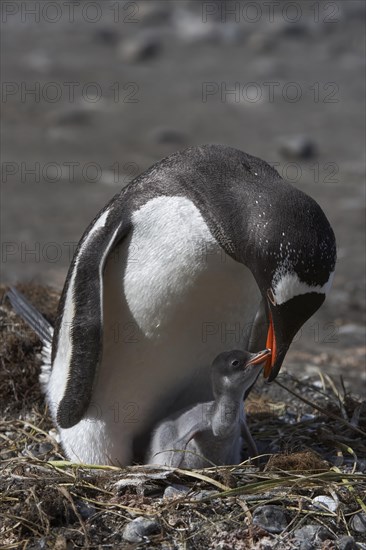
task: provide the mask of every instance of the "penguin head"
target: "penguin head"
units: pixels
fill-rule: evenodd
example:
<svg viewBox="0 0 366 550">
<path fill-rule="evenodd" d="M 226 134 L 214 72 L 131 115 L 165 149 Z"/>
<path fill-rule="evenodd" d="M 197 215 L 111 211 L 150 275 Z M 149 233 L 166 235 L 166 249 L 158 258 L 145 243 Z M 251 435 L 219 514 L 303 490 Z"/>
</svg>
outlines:
<svg viewBox="0 0 366 550">
<path fill-rule="evenodd" d="M 264 375 L 270 381 L 274 380 L 278 374 L 288 349 L 295 336 L 302 326 L 322 305 L 332 284 L 336 259 L 336 246 L 334 233 L 325 215 L 319 205 L 312 199 L 298 190 L 287 190 L 284 197 L 281 184 L 277 199 L 276 211 L 280 214 L 278 218 L 272 215 L 268 221 L 259 225 L 259 231 L 252 237 L 251 253 L 246 252 L 244 263 L 249 266 L 257 282 L 265 304 L 267 316 L 267 339 L 261 344 L 272 350 L 272 356 L 266 360 Z M 269 200 L 275 201 L 270 195 L 266 202 L 269 210 Z M 262 211 L 266 209 L 262 202 Z"/>
<path fill-rule="evenodd" d="M 323 211 L 314 199 L 287 182 L 270 166 L 260 159 L 232 149 L 226 149 L 227 154 L 221 158 L 222 169 L 214 161 L 210 165 L 210 177 L 214 182 L 216 177 L 221 177 L 220 192 L 215 188 L 215 209 L 218 213 L 217 218 L 223 221 L 222 226 L 214 228 L 224 250 L 237 261 L 246 265 L 251 271 L 257 283 L 265 304 L 267 316 L 266 329 L 267 338 L 260 345 L 272 349 L 272 356 L 266 360 L 264 374 L 270 382 L 277 376 L 292 340 L 301 327 L 321 306 L 331 285 L 336 261 L 336 245 L 334 233 Z"/>
<path fill-rule="evenodd" d="M 254 383 L 261 371 L 264 363 L 271 354 L 271 349 L 265 349 L 257 353 L 251 353 L 247 351 L 235 350 L 219 354 L 212 363 L 212 377 L 214 394 L 217 395 L 223 391 L 228 391 L 237 393 L 243 395 Z"/>
</svg>

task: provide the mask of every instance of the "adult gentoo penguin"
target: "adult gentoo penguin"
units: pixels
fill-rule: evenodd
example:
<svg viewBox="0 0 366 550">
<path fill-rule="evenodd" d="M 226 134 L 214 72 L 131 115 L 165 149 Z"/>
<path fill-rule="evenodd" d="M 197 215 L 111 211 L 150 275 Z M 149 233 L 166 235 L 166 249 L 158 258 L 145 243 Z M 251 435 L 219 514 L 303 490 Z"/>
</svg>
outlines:
<svg viewBox="0 0 366 550">
<path fill-rule="evenodd" d="M 87 228 L 74 255 L 60 301 L 52 346 L 52 370 L 46 385 L 47 398 L 67 456 L 71 459 L 88 463 L 110 463 L 126 465 L 145 454 L 152 427 L 169 415 L 187 406 L 212 399 L 210 367 L 213 358 L 225 350 L 238 349 L 254 351 L 270 347 L 272 354 L 265 367 L 265 375 L 270 381 L 276 377 L 292 339 L 303 324 L 322 304 L 330 287 L 335 264 L 336 251 L 334 234 L 322 210 L 313 199 L 287 183 L 266 162 L 235 149 L 219 145 L 203 145 L 178 152 L 160 161 L 134 180 L 108 203 Z"/>
<path fill-rule="evenodd" d="M 257 448 L 247 425 L 243 403 L 244 395 L 257 379 L 266 358 L 272 351 L 266 349 L 254 354 L 239 350 L 224 352 L 217 356 L 213 362 L 211 376 L 214 401 L 197 404 L 172 418 L 164 419 L 154 431 L 148 453 L 147 463 L 189 468 L 202 468 L 214 465 L 240 464 L 242 458 L 242 449 L 243 439 L 247 444 L 249 456 L 254 457 L 258 455 Z"/>
</svg>

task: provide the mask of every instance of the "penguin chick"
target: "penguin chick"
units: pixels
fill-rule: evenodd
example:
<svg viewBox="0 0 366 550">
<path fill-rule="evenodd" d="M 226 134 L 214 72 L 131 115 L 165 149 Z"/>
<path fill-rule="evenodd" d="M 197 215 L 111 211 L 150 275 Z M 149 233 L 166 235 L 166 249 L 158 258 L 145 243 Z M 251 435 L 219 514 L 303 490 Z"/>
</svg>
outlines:
<svg viewBox="0 0 366 550">
<path fill-rule="evenodd" d="M 258 454 L 256 446 L 246 423 L 243 400 L 246 393 L 256 380 L 262 369 L 263 363 L 271 355 L 271 350 L 266 349 L 258 353 L 254 354 L 244 351 L 236 350 L 219 354 L 213 362 L 211 376 L 214 400 L 196 405 L 165 420 L 159 424 L 153 434 L 147 457 L 147 463 L 165 465 L 184 468 L 201 468 L 214 465 L 237 464 L 241 462 L 241 451 L 244 438 L 248 446 L 249 456 L 253 457 Z"/>
</svg>

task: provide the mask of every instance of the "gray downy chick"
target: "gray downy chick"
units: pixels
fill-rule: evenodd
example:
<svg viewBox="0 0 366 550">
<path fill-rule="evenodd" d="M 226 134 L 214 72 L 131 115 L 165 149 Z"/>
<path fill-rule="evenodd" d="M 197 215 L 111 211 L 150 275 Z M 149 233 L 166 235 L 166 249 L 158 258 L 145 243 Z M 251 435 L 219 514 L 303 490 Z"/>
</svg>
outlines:
<svg viewBox="0 0 366 550">
<path fill-rule="evenodd" d="M 222 353 L 213 361 L 211 376 L 214 397 L 214 401 L 200 403 L 161 422 L 154 431 L 147 456 L 147 463 L 164 465 L 185 468 L 201 468 L 216 465 L 237 464 L 241 462 L 241 453 L 244 439 L 248 445 L 249 456 L 256 456 L 258 452 L 254 441 L 247 426 L 243 404 L 243 400 L 246 393 L 255 382 L 263 367 L 263 362 L 271 355 L 271 350 L 267 349 L 255 354 L 244 351 L 236 350 Z"/>
</svg>

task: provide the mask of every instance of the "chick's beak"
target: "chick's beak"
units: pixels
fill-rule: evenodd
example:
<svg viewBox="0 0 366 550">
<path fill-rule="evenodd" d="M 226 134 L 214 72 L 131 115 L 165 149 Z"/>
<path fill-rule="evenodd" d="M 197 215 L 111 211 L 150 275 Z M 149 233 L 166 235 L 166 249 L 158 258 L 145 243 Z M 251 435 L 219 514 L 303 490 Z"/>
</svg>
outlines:
<svg viewBox="0 0 366 550">
<path fill-rule="evenodd" d="M 255 354 L 247 363 L 247 365 L 256 365 L 261 363 L 271 358 L 271 349 L 265 349 Z"/>
</svg>

